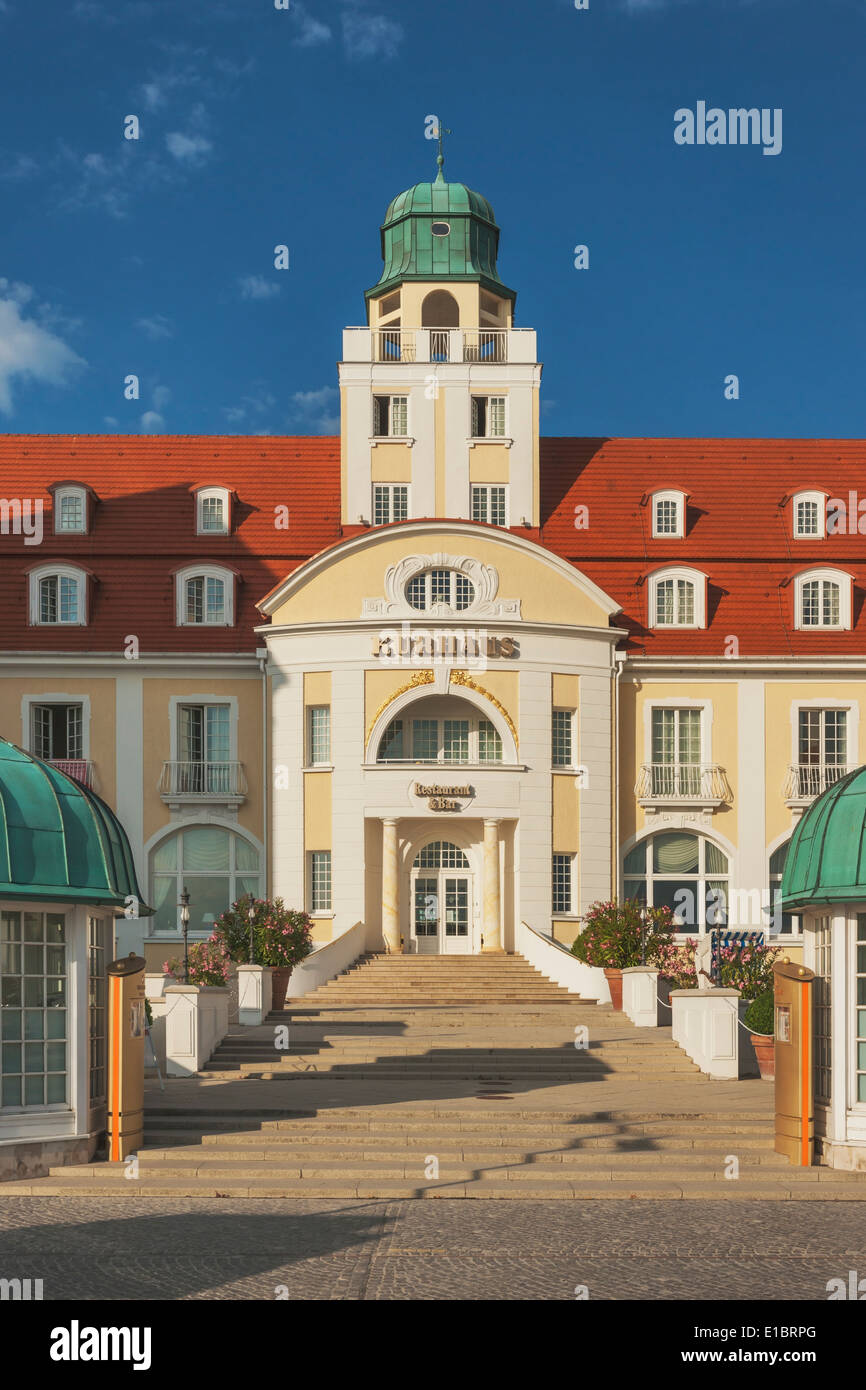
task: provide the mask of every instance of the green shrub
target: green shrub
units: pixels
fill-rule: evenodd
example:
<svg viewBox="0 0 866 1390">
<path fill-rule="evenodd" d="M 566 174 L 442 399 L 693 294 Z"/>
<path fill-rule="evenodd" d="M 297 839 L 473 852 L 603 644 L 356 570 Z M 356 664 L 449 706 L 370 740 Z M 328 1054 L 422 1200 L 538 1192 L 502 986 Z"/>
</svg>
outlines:
<svg viewBox="0 0 866 1390">
<path fill-rule="evenodd" d="M 592 904 L 586 914 L 584 927 L 573 943 L 571 951 L 580 960 L 592 966 L 623 969 L 641 964 L 642 938 L 645 946 L 645 964 L 658 965 L 663 951 L 673 943 L 673 918 L 668 907 L 651 908 L 631 898 L 620 904 L 614 900 Z"/>
<path fill-rule="evenodd" d="M 756 1034 L 774 1035 L 774 995 L 772 990 L 763 993 L 753 1000 L 746 1011 L 743 1022 L 746 1027 Z"/>
</svg>

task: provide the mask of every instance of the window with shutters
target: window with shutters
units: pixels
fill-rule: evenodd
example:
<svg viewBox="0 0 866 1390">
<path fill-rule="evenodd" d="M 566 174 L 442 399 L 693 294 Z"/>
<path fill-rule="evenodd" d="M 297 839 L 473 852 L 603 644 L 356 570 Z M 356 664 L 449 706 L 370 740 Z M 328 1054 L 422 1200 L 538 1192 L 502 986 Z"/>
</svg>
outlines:
<svg viewBox="0 0 866 1390">
<path fill-rule="evenodd" d="M 506 396 L 480 396 L 472 395 L 471 400 L 471 437 L 478 439 L 506 437 Z"/>
</svg>

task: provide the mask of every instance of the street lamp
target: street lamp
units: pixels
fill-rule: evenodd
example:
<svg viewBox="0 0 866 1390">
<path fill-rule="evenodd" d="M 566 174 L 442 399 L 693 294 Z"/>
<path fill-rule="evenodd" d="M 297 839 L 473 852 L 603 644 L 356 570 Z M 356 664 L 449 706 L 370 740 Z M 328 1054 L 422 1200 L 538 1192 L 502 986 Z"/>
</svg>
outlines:
<svg viewBox="0 0 866 1390">
<path fill-rule="evenodd" d="M 256 913 L 254 904 L 251 900 L 248 910 L 248 916 L 250 936 L 249 945 L 249 963 L 254 965 L 254 925 Z"/>
<path fill-rule="evenodd" d="M 188 947 L 188 932 L 190 917 L 189 903 L 190 897 L 188 890 L 184 888 L 180 896 L 180 918 L 184 943 L 184 983 L 189 984 Z"/>
</svg>

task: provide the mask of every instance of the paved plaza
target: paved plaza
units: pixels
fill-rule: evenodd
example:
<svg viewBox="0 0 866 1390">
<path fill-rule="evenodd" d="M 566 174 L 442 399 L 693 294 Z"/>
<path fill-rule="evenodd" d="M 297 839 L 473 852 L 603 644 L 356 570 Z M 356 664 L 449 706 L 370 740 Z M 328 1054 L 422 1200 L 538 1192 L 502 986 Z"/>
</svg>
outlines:
<svg viewBox="0 0 866 1390">
<path fill-rule="evenodd" d="M 866 1206 L 859 1203 L 707 1203 L 698 1210 L 675 1202 L 411 1201 L 377 1202 L 114 1199 L 0 1197 L 0 1277 L 42 1278 L 45 1300 L 472 1300 L 575 1300 L 578 1286 L 585 1286 L 590 1300 L 827 1300 L 827 1282 L 854 1269 L 866 1274 Z"/>
</svg>

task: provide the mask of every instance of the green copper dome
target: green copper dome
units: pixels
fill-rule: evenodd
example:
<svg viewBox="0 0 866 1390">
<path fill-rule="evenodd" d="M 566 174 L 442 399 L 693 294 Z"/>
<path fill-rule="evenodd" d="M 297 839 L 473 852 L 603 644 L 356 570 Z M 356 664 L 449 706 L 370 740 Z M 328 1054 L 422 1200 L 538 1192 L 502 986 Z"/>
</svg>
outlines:
<svg viewBox="0 0 866 1390">
<path fill-rule="evenodd" d="M 499 234 L 492 207 L 487 199 L 460 183 L 449 183 L 443 177 L 441 159 L 436 181 L 419 183 L 392 199 L 381 228 L 381 245 L 384 267 L 379 282 L 365 294 L 367 299 L 381 295 L 405 280 L 470 281 L 482 284 L 492 292 L 513 302 L 517 295 L 503 284 L 496 268 Z"/>
<path fill-rule="evenodd" d="M 866 767 L 862 767 L 840 779 L 816 799 L 804 814 L 791 838 L 781 884 L 782 904 L 786 911 L 839 902 L 866 901 Z"/>
<path fill-rule="evenodd" d="M 90 790 L 47 763 L 0 738 L 0 899 L 102 905 L 123 909 L 127 896 L 137 898 L 139 915 L 151 916 L 151 910 L 143 905 L 127 835 L 111 808 Z"/>
</svg>

